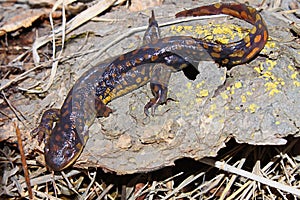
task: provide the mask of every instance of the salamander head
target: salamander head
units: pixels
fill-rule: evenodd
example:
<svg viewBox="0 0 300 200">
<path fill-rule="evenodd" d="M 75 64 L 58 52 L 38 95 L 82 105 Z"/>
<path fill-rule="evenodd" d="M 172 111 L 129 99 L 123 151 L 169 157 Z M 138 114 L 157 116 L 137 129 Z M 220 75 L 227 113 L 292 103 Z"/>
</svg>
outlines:
<svg viewBox="0 0 300 200">
<path fill-rule="evenodd" d="M 55 127 L 45 146 L 45 157 L 46 163 L 48 167 L 55 171 L 63 170 L 75 162 L 75 161 L 80 155 L 84 145 L 87 138 L 85 137 L 80 137 L 77 132 L 75 128 L 69 127 L 66 122 L 63 127 L 59 122 Z"/>
</svg>

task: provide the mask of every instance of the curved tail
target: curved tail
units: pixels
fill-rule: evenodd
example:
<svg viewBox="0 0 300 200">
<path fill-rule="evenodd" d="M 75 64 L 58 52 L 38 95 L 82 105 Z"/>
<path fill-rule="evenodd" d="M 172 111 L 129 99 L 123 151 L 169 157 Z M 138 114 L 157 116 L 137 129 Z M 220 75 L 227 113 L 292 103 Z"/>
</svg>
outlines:
<svg viewBox="0 0 300 200">
<path fill-rule="evenodd" d="M 206 49 L 214 60 L 221 65 L 227 66 L 231 66 L 241 64 L 249 61 L 253 59 L 264 47 L 267 41 L 268 35 L 267 27 L 264 21 L 261 16 L 256 10 L 255 8 L 248 6 L 244 4 L 232 3 L 218 3 L 210 5 L 198 7 L 193 9 L 182 11 L 176 14 L 176 17 L 193 16 L 213 15 L 220 14 L 226 14 L 246 21 L 253 25 L 253 27 L 247 36 L 241 40 L 232 43 L 226 44 L 219 44 L 207 42 L 203 42 L 202 46 Z"/>
</svg>

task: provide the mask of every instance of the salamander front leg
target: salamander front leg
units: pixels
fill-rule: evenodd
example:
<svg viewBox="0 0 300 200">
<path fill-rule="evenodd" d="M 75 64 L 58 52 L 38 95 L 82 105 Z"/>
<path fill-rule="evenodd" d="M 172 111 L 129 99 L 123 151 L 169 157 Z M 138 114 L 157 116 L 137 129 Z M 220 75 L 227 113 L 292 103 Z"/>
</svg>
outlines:
<svg viewBox="0 0 300 200">
<path fill-rule="evenodd" d="M 38 136 L 38 141 L 40 145 L 43 140 L 45 138 L 47 142 L 47 140 L 50 136 L 52 132 L 53 124 L 55 122 L 59 120 L 60 113 L 60 109 L 49 109 L 44 112 L 42 116 L 41 121 L 38 127 L 34 129 L 31 133 L 33 134 L 37 134 Z"/>
</svg>

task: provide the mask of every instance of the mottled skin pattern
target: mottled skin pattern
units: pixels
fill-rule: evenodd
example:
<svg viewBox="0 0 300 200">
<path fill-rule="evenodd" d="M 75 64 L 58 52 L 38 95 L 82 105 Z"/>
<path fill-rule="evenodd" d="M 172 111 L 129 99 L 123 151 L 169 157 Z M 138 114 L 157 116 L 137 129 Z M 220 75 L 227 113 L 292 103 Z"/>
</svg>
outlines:
<svg viewBox="0 0 300 200">
<path fill-rule="evenodd" d="M 248 35 L 242 40 L 228 44 L 218 44 L 199 39 L 186 36 L 178 36 L 168 37 L 160 39 L 158 26 L 153 15 L 149 22 L 149 27 L 144 36 L 144 45 L 136 50 L 123 54 L 111 62 L 106 61 L 83 74 L 70 91 L 61 109 L 50 109 L 43 114 L 39 127 L 34 131 L 38 132 L 40 142 L 46 134 L 45 147 L 45 158 L 47 166 L 53 170 L 61 170 L 72 164 L 79 156 L 88 138 L 88 129 L 91 125 L 96 117 L 107 117 L 113 111 L 106 104 L 114 99 L 130 92 L 140 87 L 150 81 L 150 85 L 154 98 L 149 101 L 145 107 L 145 113 L 148 114 L 148 110 L 166 102 L 167 98 L 167 85 L 171 72 L 180 71 L 192 66 L 196 67 L 201 60 L 213 60 L 223 66 L 229 67 L 247 62 L 254 58 L 262 49 L 267 41 L 268 35 L 266 25 L 260 15 L 254 8 L 239 3 L 219 4 L 220 3 L 183 11 L 176 14 L 176 17 L 209 15 L 220 14 L 225 14 L 233 16 L 251 23 L 253 27 Z M 57 121 L 55 126 L 52 130 L 53 121 Z M 150 63 L 158 63 L 154 65 Z"/>
</svg>

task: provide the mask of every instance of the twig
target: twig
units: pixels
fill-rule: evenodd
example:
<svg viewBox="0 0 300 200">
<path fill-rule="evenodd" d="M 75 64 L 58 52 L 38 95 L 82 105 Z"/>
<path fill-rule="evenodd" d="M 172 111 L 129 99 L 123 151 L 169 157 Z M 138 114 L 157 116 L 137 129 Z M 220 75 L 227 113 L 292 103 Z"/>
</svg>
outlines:
<svg viewBox="0 0 300 200">
<path fill-rule="evenodd" d="M 27 165 L 24 151 L 22 143 L 21 134 L 16 122 L 14 122 L 15 130 L 16 128 L 16 133 L 18 144 L 19 150 L 20 152 L 22 165 L 24 173 L 26 183 L 29 195 L 29 198 L 32 199 L 33 199 L 33 195 L 32 190 L 30 183 L 29 172 L 28 174 L 28 169 Z"/>
<path fill-rule="evenodd" d="M 236 199 L 238 194 L 244 191 L 245 193 L 246 189 L 250 186 L 249 185 L 253 183 L 253 182 L 254 181 L 250 180 L 248 181 L 239 188 L 228 197 L 225 199 L 229 200 Z"/>
<path fill-rule="evenodd" d="M 103 189 L 103 191 L 97 199 L 98 200 L 99 200 L 103 199 L 105 195 L 109 192 L 112 187 L 113 189 L 114 184 L 112 184 L 108 185 L 105 189 L 104 191 Z"/>
<path fill-rule="evenodd" d="M 300 196 L 300 190 L 290 186 L 277 182 L 271 180 L 246 171 L 229 165 L 224 162 L 216 161 L 212 160 L 214 159 L 205 158 L 199 161 L 201 161 L 201 162 L 211 166 L 217 167 L 219 169 L 232 173 L 236 174 L 261 183 L 280 190 L 299 196 Z"/>
<path fill-rule="evenodd" d="M 57 56 L 54 60 L 45 62 L 38 65 L 32 68 L 17 76 L 13 79 L 7 82 L 7 83 L 0 87 L 0 91 L 5 89 L 10 86 L 10 85 L 22 80 L 23 79 L 27 78 L 28 75 L 32 72 L 43 67 L 44 67 L 48 66 L 51 61 L 51 63 L 59 60 L 62 62 L 63 62 L 74 57 L 78 57 L 84 55 L 96 52 L 97 51 L 99 50 L 95 49 L 94 50 L 90 50 L 86 52 L 81 53 L 75 52 L 74 54 L 67 56 Z M 24 88 L 18 87 L 18 89 L 27 92 L 31 91 L 29 90 Z M 40 92 L 41 94 L 41 91 Z"/>
<path fill-rule="evenodd" d="M 84 199 L 88 199 L 89 195 L 88 195 L 90 190 L 94 183 L 97 175 L 97 171 L 94 171 L 92 174 L 89 170 L 88 172 L 88 176 L 90 180 L 90 182 L 86 189 L 85 190 L 85 191 L 81 198 Z"/>
<path fill-rule="evenodd" d="M 46 66 L 47 63 L 44 63 L 42 64 L 30 69 L 23 73 L 19 75 L 2 86 L 0 87 L 0 91 L 1 91 L 6 88 L 10 86 L 10 85 L 19 81 L 27 77 L 28 74 L 44 66 Z"/>
<path fill-rule="evenodd" d="M 25 125 L 20 118 L 18 114 L 19 112 L 20 114 L 23 118 L 24 119 L 26 120 L 25 116 L 13 106 L 10 102 L 6 97 L 5 93 L 2 91 L 1 92 L 2 94 L 4 99 L 8 105 L 15 115 L 19 121 L 20 121 Z"/>
<path fill-rule="evenodd" d="M 237 177 L 238 176 L 234 174 L 231 178 L 230 180 L 226 185 L 226 187 L 222 193 L 221 198 L 220 196 L 220 200 L 223 199 L 225 199 L 228 192 L 230 188 L 233 184 Z M 241 169 L 244 164 L 246 160 L 245 158 L 242 158 L 238 166 L 237 165 L 238 169 Z"/>
<path fill-rule="evenodd" d="M 52 66 L 49 80 L 48 82 L 44 89 L 42 91 L 38 90 L 29 90 L 26 92 L 33 93 L 42 93 L 47 91 L 51 86 L 53 82 L 57 71 L 58 63 L 59 60 L 56 59 L 56 35 L 54 34 L 52 34 L 52 61 L 53 59 Z M 65 33 L 66 25 L 65 6 L 64 2 L 62 2 L 62 24 L 61 29 L 62 43 L 62 47 L 60 51 L 59 52 L 58 57 L 61 57 L 62 54 L 64 49 Z M 54 30 L 54 25 L 53 21 L 52 14 L 56 9 L 60 3 L 56 2 L 50 13 L 50 14 L 49 18 L 52 30 L 52 32 L 56 32 Z M 35 62 L 36 63 L 40 62 L 39 61 L 39 57 L 37 53 L 35 54 L 33 54 Z"/>
<path fill-rule="evenodd" d="M 68 188 L 73 191 L 76 195 L 79 195 L 77 196 L 81 198 L 81 197 L 79 193 L 73 186 L 64 172 L 65 171 L 61 171 L 61 173 L 67 183 Z"/>
<path fill-rule="evenodd" d="M 75 29 L 84 23 L 101 13 L 110 7 L 116 0 L 101 0 L 96 4 L 91 7 L 90 7 L 79 14 L 67 23 L 66 24 L 66 29 L 65 27 L 66 34 L 67 34 Z M 37 64 L 39 63 L 39 58 L 37 50 L 38 49 L 50 41 L 55 33 L 57 37 L 61 36 L 63 27 L 58 27 L 57 29 L 53 30 L 52 34 L 37 38 L 33 45 L 32 49 L 33 57 L 36 65 Z M 60 0 L 58 4 L 57 2 L 53 8 L 55 10 L 58 6 L 59 3 L 60 5 Z"/>
<path fill-rule="evenodd" d="M 55 37 L 63 36 L 62 37 L 62 44 L 64 44 L 65 36 L 65 34 L 67 34 L 82 24 L 96 16 L 108 8 L 115 3 L 116 0 L 102 0 L 104 1 L 99 1 L 98 3 L 84 11 L 79 14 L 74 18 L 67 23 L 65 22 L 64 9 L 64 5 L 62 6 L 63 12 L 63 22 L 62 26 L 55 30 L 54 30 L 53 26 L 52 17 L 52 12 L 50 15 L 50 20 L 52 27 L 53 33 L 50 35 L 39 38 L 36 41 L 33 45 L 32 51 L 35 64 L 39 64 L 39 56 L 36 50 L 48 42 L 52 39 L 53 43 L 53 59 L 55 59 Z M 52 66 L 50 78 L 46 86 L 41 90 L 43 91 L 37 90 L 30 90 L 27 92 L 34 93 L 43 93 L 47 91 L 51 86 L 53 82 L 53 80 L 56 74 L 58 63 L 58 61 L 54 62 L 53 61 L 53 66 Z M 54 6 L 52 10 L 54 11 L 55 10 L 57 6 Z M 62 51 L 62 49 L 59 54 L 59 56 L 61 55 Z"/>
<path fill-rule="evenodd" d="M 204 175 L 205 173 L 203 172 L 201 173 L 200 173 L 194 176 L 195 175 L 192 175 L 186 179 L 181 183 L 180 183 L 178 187 L 177 187 L 170 193 L 166 196 L 161 199 L 165 200 L 168 199 L 172 196 L 179 192 L 181 190 L 186 186 L 196 180 L 200 177 Z"/>
</svg>

